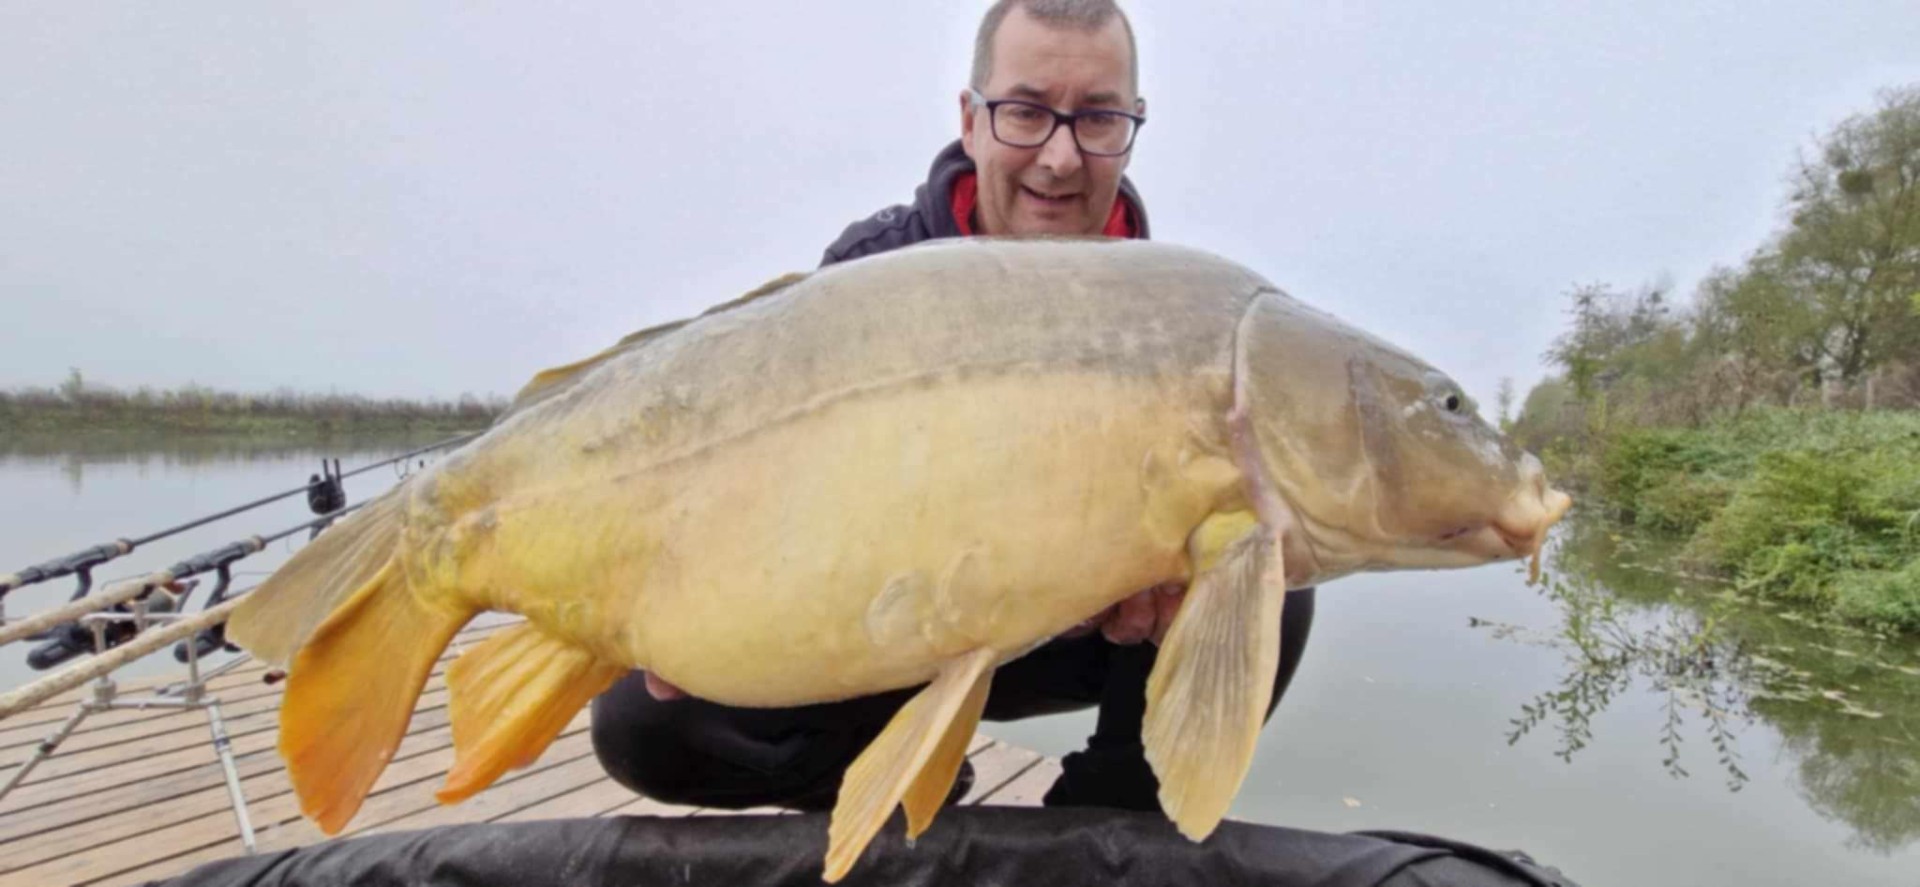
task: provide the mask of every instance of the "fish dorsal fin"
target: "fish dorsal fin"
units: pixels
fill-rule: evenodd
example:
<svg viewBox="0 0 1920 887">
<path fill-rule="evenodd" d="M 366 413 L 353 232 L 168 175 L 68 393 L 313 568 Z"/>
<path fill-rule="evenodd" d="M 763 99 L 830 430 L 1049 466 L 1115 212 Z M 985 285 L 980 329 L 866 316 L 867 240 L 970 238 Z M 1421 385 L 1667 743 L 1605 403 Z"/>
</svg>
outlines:
<svg viewBox="0 0 1920 887">
<path fill-rule="evenodd" d="M 595 367 L 616 356 L 627 352 L 665 334 L 676 330 L 698 319 L 724 312 L 779 292 L 809 276 L 810 272 L 792 272 L 774 279 L 739 297 L 706 310 L 696 317 L 677 320 L 646 328 L 626 336 L 613 346 L 585 359 L 539 372 L 518 392 L 505 415 L 517 413 L 554 395 Z"/>
</svg>

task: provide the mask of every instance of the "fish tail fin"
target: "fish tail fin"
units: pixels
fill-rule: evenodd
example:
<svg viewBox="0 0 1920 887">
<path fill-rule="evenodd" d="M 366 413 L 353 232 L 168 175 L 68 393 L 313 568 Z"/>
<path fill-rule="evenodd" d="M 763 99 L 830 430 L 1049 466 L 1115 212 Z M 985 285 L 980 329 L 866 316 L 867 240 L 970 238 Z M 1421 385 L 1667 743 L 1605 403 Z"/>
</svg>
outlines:
<svg viewBox="0 0 1920 887">
<path fill-rule="evenodd" d="M 979 649 L 947 663 L 933 682 L 906 704 L 848 769 L 829 825 L 829 842 L 823 879 L 835 883 L 845 875 L 898 804 L 906 803 L 910 837 L 917 836 L 930 823 L 958 773 L 967 745 L 982 715 L 995 659 L 993 650 Z"/>
<path fill-rule="evenodd" d="M 629 670 L 606 662 L 579 648 L 524 623 L 499 632 L 464 653 L 446 671 L 450 695 L 449 711 L 456 761 L 435 797 L 444 804 L 456 803 L 484 789 L 507 770 L 528 765 L 537 758 L 583 706 Z"/>
<path fill-rule="evenodd" d="M 303 811 L 328 834 L 338 833 L 355 814 L 402 739 L 417 700 L 435 662 L 456 633 L 475 611 L 426 604 L 411 590 L 396 559 L 391 559 L 319 625 L 294 656 L 280 713 L 279 748 Z"/>
<path fill-rule="evenodd" d="M 1206 838 L 1223 819 L 1249 769 L 1271 697 L 1279 660 L 1281 611 L 1286 593 L 1281 548 L 1264 527 L 1256 526 L 1235 541 L 1195 579 L 1160 649 L 1147 684 L 1142 739 L 1146 756 L 1160 782 L 1159 801 L 1183 835 L 1196 841 Z"/>
<path fill-rule="evenodd" d="M 324 620 L 354 593 L 369 584 L 392 560 L 402 535 L 406 484 L 402 484 L 326 530 L 294 555 L 258 588 L 247 595 L 229 620 L 229 638 L 269 665 L 284 667 Z"/>
</svg>

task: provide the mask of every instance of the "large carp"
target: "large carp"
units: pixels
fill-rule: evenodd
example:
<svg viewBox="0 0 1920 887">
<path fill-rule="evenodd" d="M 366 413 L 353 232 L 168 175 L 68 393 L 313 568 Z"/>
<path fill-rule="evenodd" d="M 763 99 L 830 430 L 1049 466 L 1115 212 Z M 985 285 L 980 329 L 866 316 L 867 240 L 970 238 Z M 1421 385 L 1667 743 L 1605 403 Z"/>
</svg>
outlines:
<svg viewBox="0 0 1920 887">
<path fill-rule="evenodd" d="M 926 684 L 848 770 L 830 825 L 826 878 L 841 877 L 897 805 L 917 836 L 945 799 L 982 712 L 992 670 L 1140 590 L 1176 580 L 1191 586 L 1151 673 L 1143 738 L 1169 817 L 1196 841 L 1216 827 L 1248 770 L 1275 676 L 1284 592 L 1364 569 L 1460 567 L 1533 555 L 1570 500 L 1547 485 L 1538 462 L 1500 439 L 1451 380 L 1414 357 L 1298 302 L 1243 267 L 1195 250 L 1143 242 L 970 240 L 929 244 L 782 280 L 694 319 L 640 332 L 594 358 L 539 374 L 492 429 L 317 538 L 243 603 L 231 636 L 266 661 L 291 664 L 278 741 L 304 812 L 331 834 L 347 824 L 396 747 L 432 665 L 461 625 L 485 609 L 524 614 L 527 620 L 464 652 L 447 672 L 455 762 L 438 797 L 451 804 L 537 757 L 580 707 L 630 669 L 646 669 L 697 696 L 736 706 L 795 706 Z"/>
</svg>

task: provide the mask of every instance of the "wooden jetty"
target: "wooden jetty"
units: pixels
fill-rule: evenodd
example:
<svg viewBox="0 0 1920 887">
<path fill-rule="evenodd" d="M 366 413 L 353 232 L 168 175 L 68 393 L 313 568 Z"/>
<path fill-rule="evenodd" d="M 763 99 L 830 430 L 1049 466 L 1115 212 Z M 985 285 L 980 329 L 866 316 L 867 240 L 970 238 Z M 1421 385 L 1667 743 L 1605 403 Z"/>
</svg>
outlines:
<svg viewBox="0 0 1920 887">
<path fill-rule="evenodd" d="M 245 853 L 205 714 L 199 711 L 117 710 L 91 716 L 11 794 L 0 800 L 0 885 L 135 885 L 181 874 L 200 864 Z M 638 796 L 605 776 L 592 752 L 584 710 L 531 768 L 511 772 L 484 792 L 456 806 L 440 807 L 432 794 L 453 760 L 443 670 L 458 651 L 513 621 L 494 620 L 464 630 L 436 667 L 419 701 L 406 738 L 343 837 L 481 821 L 504 822 L 617 815 L 724 815 L 733 811 L 672 807 Z M 270 852 L 328 840 L 302 817 L 275 748 L 280 687 L 265 683 L 260 663 L 249 663 L 207 682 L 209 695 L 219 698 L 259 852 Z M 1057 761 L 979 735 L 968 749 L 977 780 L 962 803 L 1034 806 L 1060 772 Z M 92 690 L 84 687 L 0 722 L 0 779 L 7 778 Z M 122 683 L 121 693 L 133 694 L 169 683 L 164 679 Z"/>
</svg>

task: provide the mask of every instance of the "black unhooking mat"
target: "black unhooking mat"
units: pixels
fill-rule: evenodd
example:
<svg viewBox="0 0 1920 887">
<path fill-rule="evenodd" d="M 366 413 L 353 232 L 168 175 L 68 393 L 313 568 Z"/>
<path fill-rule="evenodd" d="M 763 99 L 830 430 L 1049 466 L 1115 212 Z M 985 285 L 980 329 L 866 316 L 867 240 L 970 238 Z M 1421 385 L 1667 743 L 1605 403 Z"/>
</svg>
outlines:
<svg viewBox="0 0 1920 887">
<path fill-rule="evenodd" d="M 1137 884 L 1392 887 L 1572 887 L 1572 880 L 1517 853 L 1502 853 L 1428 836 L 1387 832 L 1334 834 L 1225 822 L 1200 846 L 1183 839 L 1162 815 L 1090 809 L 964 807 L 944 810 L 929 831 L 909 848 L 897 814 L 841 884 L 850 885 L 1096 885 Z M 508 885 L 819 885 L 827 827 L 826 814 L 676 818 L 630 817 L 458 826 L 337 841 L 308 848 L 210 863 L 164 884 L 181 887 L 251 887 L 312 885 L 504 887 Z"/>
</svg>

